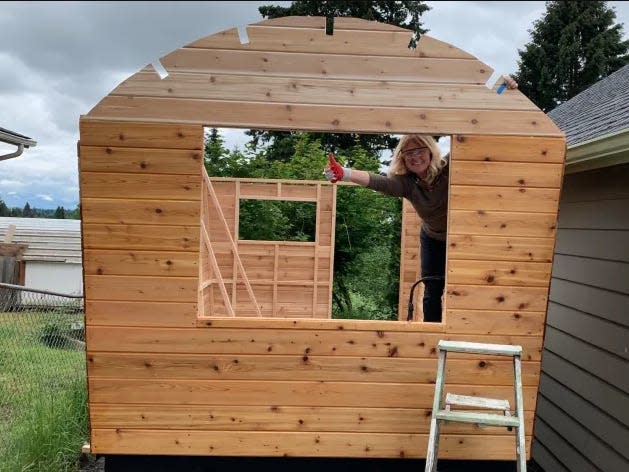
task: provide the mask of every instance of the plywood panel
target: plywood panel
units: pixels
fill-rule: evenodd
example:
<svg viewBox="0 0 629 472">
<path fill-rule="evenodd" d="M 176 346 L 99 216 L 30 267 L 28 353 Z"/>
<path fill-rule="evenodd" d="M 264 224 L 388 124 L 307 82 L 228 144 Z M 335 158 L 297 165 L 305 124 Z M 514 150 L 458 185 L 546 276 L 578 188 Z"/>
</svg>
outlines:
<svg viewBox="0 0 629 472">
<path fill-rule="evenodd" d="M 164 328 L 104 327 L 87 327 L 88 348 L 93 351 L 216 354 L 284 355 L 420 358 L 437 358 L 436 346 L 441 339 L 502 344 L 517 344 L 523 347 L 523 360 L 539 360 L 541 356 L 542 339 L 538 336 L 497 335 L 426 333 L 408 330 L 400 331 L 383 331 L 375 329 L 371 331 L 326 330 L 321 334 L 316 330 L 259 328 L 255 329 L 215 328 L 181 330 Z M 234 319 L 209 319 L 206 323 L 224 324 L 234 321 L 241 325 L 263 325 L 288 323 L 309 324 L 316 320 Z M 458 358 L 464 356 L 453 353 L 448 358 Z M 379 323 L 380 327 L 395 323 Z M 334 320 L 330 323 L 342 322 L 346 320 Z"/>
<path fill-rule="evenodd" d="M 454 137 L 451 143 L 452 153 L 457 161 L 511 162 L 536 163 L 563 163 L 565 159 L 565 140 L 561 138 L 543 138 L 530 136 L 524 137 L 497 137 L 461 135 Z"/>
<path fill-rule="evenodd" d="M 88 352 L 87 358 L 92 376 L 102 378 L 132 378 L 194 380 L 297 380 L 412 383 L 434 383 L 437 366 L 435 359 L 366 358 L 315 356 L 273 356 L 167 354 L 128 354 Z M 513 362 L 509 360 L 450 359 L 447 363 L 447 381 L 458 384 L 481 385 L 513 385 Z M 522 362 L 523 386 L 538 385 L 540 362 Z"/>
<path fill-rule="evenodd" d="M 451 185 L 450 194 L 449 209 L 454 210 L 484 210 L 517 211 L 548 213 L 556 213 L 558 209 L 559 195 L 559 189 L 502 187 L 497 186 L 487 187 L 460 185 Z"/>
<path fill-rule="evenodd" d="M 99 429 L 92 432 L 91 453 L 106 453 L 110 451 L 126 454 L 211 455 L 224 456 L 291 456 L 320 457 L 363 457 L 424 458 L 427 449 L 428 435 L 372 433 L 363 434 L 333 433 L 258 432 L 158 431 Z M 439 457 L 453 459 L 515 459 L 515 442 L 513 436 L 443 435 L 440 441 Z M 526 437 L 526 450 L 530 450 L 530 437 Z"/>
<path fill-rule="evenodd" d="M 121 122 L 90 120 L 82 117 L 80 121 L 80 145 L 85 146 L 117 146 L 131 148 L 181 149 L 196 150 L 203 150 L 203 128 L 197 125 L 188 125 L 175 123 L 161 124 L 120 121 Z"/>
<path fill-rule="evenodd" d="M 122 119 L 161 122 L 179 121 L 217 127 L 229 127 L 291 130 L 295 129 L 336 132 L 381 133 L 419 133 L 442 134 L 464 133 L 554 136 L 562 134 L 557 127 L 539 111 L 468 110 L 431 108 L 421 109 L 386 107 L 331 106 L 281 103 L 237 102 L 210 100 L 107 96 L 90 113 L 90 117 L 106 120 Z M 540 174 L 537 179 L 542 187 L 552 187 L 546 181 L 554 181 L 554 173 L 549 169 L 550 177 Z M 516 183 L 503 185 L 519 185 L 518 180 L 530 178 L 529 172 L 519 172 L 508 181 L 515 179 Z M 490 184 L 485 180 L 481 184 Z"/>
<path fill-rule="evenodd" d="M 82 222 L 87 223 L 134 224 L 143 224 L 152 225 L 156 224 L 194 226 L 199 224 L 200 212 L 200 205 L 198 201 L 148 200 L 107 199 L 103 198 L 82 198 Z"/>
<path fill-rule="evenodd" d="M 526 262 L 509 262 L 474 260 L 457 260 L 449 259 L 447 266 L 447 279 L 449 284 L 490 285 L 544 287 L 548 287 L 552 267 L 550 263 Z"/>
<path fill-rule="evenodd" d="M 199 230 L 198 221 L 193 225 L 187 226 L 165 225 L 104 224 L 98 223 L 87 223 L 83 221 L 82 228 L 83 244 L 85 249 L 117 249 L 124 248 L 130 250 L 185 251 L 197 253 L 199 249 Z"/>
<path fill-rule="evenodd" d="M 458 161 L 455 156 L 451 163 L 450 178 L 452 185 L 502 186 L 528 188 L 538 187 L 543 188 L 560 188 L 563 174 L 563 164 L 536 164 L 516 162 L 498 162 Z M 529 134 L 536 134 L 531 132 Z"/>
<path fill-rule="evenodd" d="M 152 174 L 122 173 L 81 172 L 80 176 L 81 192 L 82 198 L 142 199 L 180 200 L 195 201 L 200 201 L 201 180 L 199 175 L 168 175 Z M 117 202 L 110 203 L 115 207 Z"/>
<path fill-rule="evenodd" d="M 121 251 L 85 250 L 83 260 L 84 274 L 89 275 L 139 275 L 144 276 L 149 275 L 162 276 L 180 276 L 197 277 L 199 272 L 198 255 L 193 252 L 165 252 L 143 251 Z"/>
<path fill-rule="evenodd" d="M 113 172 L 136 173 L 167 174 L 190 174 L 199 175 L 202 163 L 202 152 L 197 150 L 160 149 L 142 148 L 130 148 L 110 146 L 106 147 L 94 146 L 81 146 L 79 164 L 81 172 Z"/>
<path fill-rule="evenodd" d="M 451 260 L 458 259 L 496 261 L 520 261 L 543 262 L 551 262 L 553 255 L 553 238 L 535 238 L 514 236 L 510 237 L 474 235 L 468 234 L 449 234 L 448 245 L 448 253 Z"/>
<path fill-rule="evenodd" d="M 202 404 L 254 405 L 319 406 L 364 407 L 370 405 L 399 408 L 429 408 L 432 403 L 434 391 L 434 384 L 339 382 L 281 381 L 211 380 L 130 379 L 105 379 L 92 377 L 89 382 L 90 401 L 101 403 L 128 404 L 150 403 L 157 404 Z M 460 394 L 508 399 L 513 405 L 513 387 L 453 385 L 447 387 Z M 534 409 L 537 387 L 524 387 L 523 391 L 525 408 L 530 410 Z"/>
<path fill-rule="evenodd" d="M 471 234 L 505 236 L 543 237 L 550 238 L 553 242 L 556 229 L 556 214 L 550 213 L 507 212 L 495 211 L 485 211 L 451 210 L 449 216 L 449 233 L 467 235 Z"/>
<path fill-rule="evenodd" d="M 127 429 L 167 429 L 248 431 L 255 425 L 256 431 L 314 431 L 406 433 L 429 433 L 431 409 L 371 408 L 316 407 L 264 406 L 240 406 L 236 407 L 219 405 L 205 406 L 185 405 L 126 405 L 92 404 L 90 410 L 93 428 L 100 429 L 122 428 Z M 514 435 L 505 428 L 491 427 L 481 428 L 476 425 L 460 423 L 450 423 L 442 426 L 442 434 L 469 434 Z M 532 431 L 533 412 L 526 411 L 525 418 L 527 431 Z"/>
<path fill-rule="evenodd" d="M 198 277 L 144 277 L 122 276 L 87 275 L 84 277 L 85 283 L 85 293 L 88 300 L 148 301 L 163 301 L 196 302 L 198 286 Z"/>
<path fill-rule="evenodd" d="M 182 72 L 172 72 L 163 80 L 154 72 L 138 72 L 119 85 L 111 94 L 118 96 L 139 96 L 150 97 L 244 101 L 361 106 L 384 106 L 434 108 L 520 110 L 537 111 L 536 106 L 522 94 L 515 94 L 507 100 L 482 84 L 411 83 L 407 82 L 361 80 L 359 84 L 354 80 L 333 79 L 326 76 L 322 78 L 268 77 L 263 76 L 253 79 L 248 75 L 234 75 Z"/>
</svg>

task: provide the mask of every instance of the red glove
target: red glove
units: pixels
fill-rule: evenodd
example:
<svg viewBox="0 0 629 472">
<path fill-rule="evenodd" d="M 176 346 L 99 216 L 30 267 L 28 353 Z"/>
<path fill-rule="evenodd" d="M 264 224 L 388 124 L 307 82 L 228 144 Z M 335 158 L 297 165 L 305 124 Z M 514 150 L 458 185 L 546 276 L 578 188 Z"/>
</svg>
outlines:
<svg viewBox="0 0 629 472">
<path fill-rule="evenodd" d="M 344 174 L 345 176 L 344 168 L 337 162 L 333 153 L 329 151 L 328 156 L 328 166 L 324 169 L 324 174 L 330 182 L 335 183 L 340 180 L 343 180 Z"/>
</svg>

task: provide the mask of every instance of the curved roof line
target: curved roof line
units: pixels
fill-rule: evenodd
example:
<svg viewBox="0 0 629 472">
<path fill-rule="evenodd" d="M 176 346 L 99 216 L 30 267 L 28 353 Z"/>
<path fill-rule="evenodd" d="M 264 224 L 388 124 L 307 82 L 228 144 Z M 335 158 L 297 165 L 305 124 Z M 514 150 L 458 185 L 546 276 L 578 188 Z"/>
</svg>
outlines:
<svg viewBox="0 0 629 472">
<path fill-rule="evenodd" d="M 247 41 L 241 39 L 236 27 L 199 39 L 162 57 L 155 68 L 150 64 L 124 81 L 97 105 L 83 119 L 200 124 L 217 127 L 306 130 L 367 133 L 417 133 L 564 136 L 555 124 L 518 90 L 509 90 L 500 95 L 485 85 L 493 72 L 489 66 L 463 50 L 426 35 L 421 37 L 415 49 L 408 49 L 413 31 L 381 23 L 354 18 L 335 18 L 334 35 L 325 35 L 325 17 L 283 17 L 246 26 Z M 166 69 L 163 77 L 156 72 L 156 67 Z"/>
</svg>

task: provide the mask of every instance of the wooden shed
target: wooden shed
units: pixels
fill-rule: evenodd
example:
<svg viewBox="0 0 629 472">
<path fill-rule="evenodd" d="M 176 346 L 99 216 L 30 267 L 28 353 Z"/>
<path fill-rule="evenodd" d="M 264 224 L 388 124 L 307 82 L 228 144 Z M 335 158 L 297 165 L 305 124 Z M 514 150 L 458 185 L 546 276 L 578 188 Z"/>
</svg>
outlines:
<svg viewBox="0 0 629 472">
<path fill-rule="evenodd" d="M 234 28 L 196 41 L 161 58 L 167 76 L 161 77 L 150 64 L 123 82 L 80 120 L 80 177 L 92 452 L 100 454 L 152 454 L 240 456 L 425 457 L 436 370 L 436 343 L 446 339 L 522 345 L 527 448 L 529 455 L 565 149 L 564 133 L 518 90 L 499 94 L 485 85 L 493 69 L 466 52 L 425 35 L 414 50 L 407 48 L 412 32 L 397 27 L 353 18 L 336 18 L 332 36 L 327 34 L 323 17 L 287 17 L 247 26 L 247 43 Z M 452 136 L 448 238 L 448 256 L 444 322 L 330 320 L 330 305 L 334 239 L 335 186 L 322 182 L 256 181 L 208 178 L 203 167 L 204 126 L 368 133 L 428 133 Z M 317 234 L 314 243 L 242 241 L 238 238 L 238 202 L 245 198 L 316 202 Z M 512 363 L 492 357 L 463 358 L 452 355 L 448 362 L 448 391 L 500 398 L 512 397 Z M 514 459 L 514 434 L 502 429 L 451 424 L 443 432 L 439 457 L 455 459 Z M 404 205 L 399 310 L 403 315 L 411 284 L 417 279 L 419 221 L 410 207 Z"/>
</svg>

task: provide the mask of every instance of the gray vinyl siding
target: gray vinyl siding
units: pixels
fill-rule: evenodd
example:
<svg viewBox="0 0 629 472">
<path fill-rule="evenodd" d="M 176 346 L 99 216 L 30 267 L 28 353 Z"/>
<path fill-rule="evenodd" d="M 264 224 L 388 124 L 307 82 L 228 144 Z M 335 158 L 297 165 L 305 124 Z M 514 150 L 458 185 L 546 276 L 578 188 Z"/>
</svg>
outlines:
<svg viewBox="0 0 629 472">
<path fill-rule="evenodd" d="M 532 454 L 533 458 L 546 472 L 581 471 L 629 472 L 629 165 L 625 165 L 566 175 L 560 204 L 557 238 L 550 291 Z"/>
</svg>

